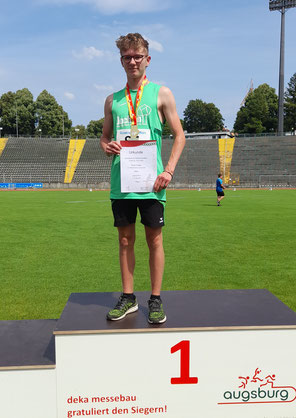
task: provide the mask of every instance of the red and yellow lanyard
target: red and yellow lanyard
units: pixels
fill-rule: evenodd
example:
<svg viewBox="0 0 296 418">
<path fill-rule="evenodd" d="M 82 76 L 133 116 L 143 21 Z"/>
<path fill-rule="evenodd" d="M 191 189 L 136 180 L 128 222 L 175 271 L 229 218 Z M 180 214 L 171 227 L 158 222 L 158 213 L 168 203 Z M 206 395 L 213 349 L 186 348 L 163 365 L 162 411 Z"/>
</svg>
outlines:
<svg viewBox="0 0 296 418">
<path fill-rule="evenodd" d="M 137 110 L 139 106 L 143 93 L 144 87 L 148 82 L 146 75 L 140 87 L 138 88 L 136 98 L 135 109 L 134 107 L 130 92 L 130 89 L 128 83 L 126 85 L 125 94 L 127 102 L 130 117 L 131 121 L 131 124 L 136 126 L 137 124 Z"/>
</svg>

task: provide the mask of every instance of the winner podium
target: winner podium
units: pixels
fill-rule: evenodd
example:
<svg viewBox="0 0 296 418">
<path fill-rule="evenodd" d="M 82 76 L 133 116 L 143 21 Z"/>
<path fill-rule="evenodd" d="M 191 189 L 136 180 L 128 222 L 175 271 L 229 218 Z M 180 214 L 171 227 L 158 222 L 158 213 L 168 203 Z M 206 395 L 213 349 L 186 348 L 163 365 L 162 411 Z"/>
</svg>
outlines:
<svg viewBox="0 0 296 418">
<path fill-rule="evenodd" d="M 6 418 L 68 418 L 82 416 L 96 417 L 105 416 L 184 418 L 272 418 L 277 417 L 296 418 L 296 314 L 268 291 L 263 289 L 244 290 L 163 291 L 162 296 L 168 320 L 163 324 L 153 326 L 147 322 L 149 292 L 136 292 L 140 310 L 119 321 L 106 321 L 106 313 L 116 302 L 120 293 L 93 293 L 71 294 L 59 320 L 17 321 L 0 321 L 0 384 L 1 394 L 0 415 Z"/>
</svg>

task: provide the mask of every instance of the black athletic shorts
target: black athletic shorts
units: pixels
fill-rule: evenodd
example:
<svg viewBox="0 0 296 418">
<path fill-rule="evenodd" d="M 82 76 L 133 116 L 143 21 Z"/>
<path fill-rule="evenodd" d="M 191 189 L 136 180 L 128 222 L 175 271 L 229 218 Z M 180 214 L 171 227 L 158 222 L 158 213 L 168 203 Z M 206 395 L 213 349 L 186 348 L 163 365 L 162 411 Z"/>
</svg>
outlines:
<svg viewBox="0 0 296 418">
<path fill-rule="evenodd" d="M 137 212 L 138 207 L 140 212 L 141 218 L 141 223 L 147 226 L 152 228 L 156 228 L 164 226 L 164 204 L 156 199 L 117 199 L 112 201 L 112 208 L 114 219 L 114 226 L 116 227 L 127 226 L 136 222 Z"/>
<path fill-rule="evenodd" d="M 224 191 L 219 192 L 218 190 L 217 192 L 217 196 L 224 196 Z"/>
</svg>

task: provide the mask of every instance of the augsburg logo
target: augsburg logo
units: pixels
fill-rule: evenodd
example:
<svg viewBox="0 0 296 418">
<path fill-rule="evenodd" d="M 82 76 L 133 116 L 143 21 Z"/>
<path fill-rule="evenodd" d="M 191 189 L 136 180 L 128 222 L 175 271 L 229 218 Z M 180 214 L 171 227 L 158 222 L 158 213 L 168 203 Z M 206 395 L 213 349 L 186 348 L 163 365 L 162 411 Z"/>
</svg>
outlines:
<svg viewBox="0 0 296 418">
<path fill-rule="evenodd" d="M 269 373 L 264 373 L 258 368 L 256 368 L 252 376 L 239 376 L 240 383 L 238 385 L 235 390 L 226 390 L 223 394 L 223 401 L 217 403 L 220 405 L 232 404 L 267 403 L 290 403 L 296 401 L 296 387 L 285 385 L 281 386 L 275 383 L 276 375 Z"/>
</svg>

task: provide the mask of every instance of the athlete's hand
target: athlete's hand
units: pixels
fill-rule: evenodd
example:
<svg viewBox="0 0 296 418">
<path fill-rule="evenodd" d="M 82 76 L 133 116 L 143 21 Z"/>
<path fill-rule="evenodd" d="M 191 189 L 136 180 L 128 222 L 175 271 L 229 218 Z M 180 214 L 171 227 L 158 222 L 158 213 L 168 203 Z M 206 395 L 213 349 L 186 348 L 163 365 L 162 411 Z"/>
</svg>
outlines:
<svg viewBox="0 0 296 418">
<path fill-rule="evenodd" d="M 171 181 L 172 180 L 172 176 L 168 172 L 164 171 L 157 177 L 153 187 L 154 192 L 156 192 L 157 193 L 166 188 Z"/>
<path fill-rule="evenodd" d="M 118 154 L 119 156 L 120 152 L 121 148 L 122 148 L 119 142 L 113 141 L 112 141 L 108 143 L 105 148 L 105 153 L 109 156 L 113 156 L 111 155 Z"/>
</svg>

